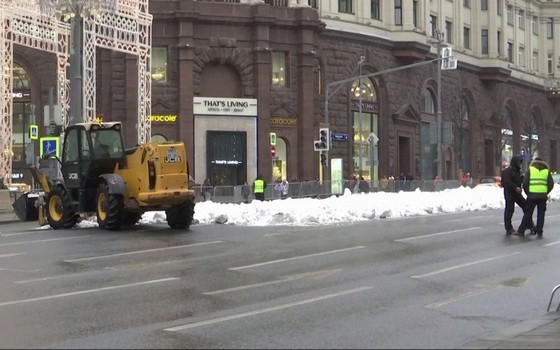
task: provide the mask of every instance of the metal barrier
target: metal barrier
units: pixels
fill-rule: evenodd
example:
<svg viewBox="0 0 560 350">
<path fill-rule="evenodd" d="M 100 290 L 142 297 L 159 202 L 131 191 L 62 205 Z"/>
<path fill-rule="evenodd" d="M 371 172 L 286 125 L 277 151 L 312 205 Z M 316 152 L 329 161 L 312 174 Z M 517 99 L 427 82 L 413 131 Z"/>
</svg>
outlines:
<svg viewBox="0 0 560 350">
<path fill-rule="evenodd" d="M 547 310 L 547 312 L 549 311 L 552 303 L 555 292 L 560 288 L 560 285 L 557 285 L 552 291 L 550 299 Z M 556 310 L 556 311 L 560 311 L 560 302 Z"/>
<path fill-rule="evenodd" d="M 331 181 L 306 181 L 289 183 L 288 193 L 287 198 L 325 198 L 333 195 L 337 196 L 343 194 L 346 189 L 350 190 L 353 193 L 361 193 L 359 181 L 351 180 L 333 180 Z M 460 181 L 456 180 L 445 180 L 441 181 L 423 180 L 381 180 L 379 181 L 366 181 L 369 186 L 369 192 L 386 192 L 415 191 L 418 189 L 425 192 L 441 191 L 447 189 L 454 189 L 462 186 Z M 209 200 L 214 202 L 227 203 L 247 203 L 255 199 L 252 185 L 222 186 L 207 186 L 195 185 L 191 187 L 196 193 L 195 202 L 201 202 Z M 283 197 L 274 188 L 275 183 L 268 183 L 264 195 L 265 200 L 279 200 Z"/>
</svg>

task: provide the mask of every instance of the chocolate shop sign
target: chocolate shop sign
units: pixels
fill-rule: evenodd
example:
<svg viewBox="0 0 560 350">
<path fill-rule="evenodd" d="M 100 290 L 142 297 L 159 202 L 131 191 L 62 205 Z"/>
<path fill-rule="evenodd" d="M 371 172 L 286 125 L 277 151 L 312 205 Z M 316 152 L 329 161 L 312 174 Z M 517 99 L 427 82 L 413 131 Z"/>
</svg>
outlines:
<svg viewBox="0 0 560 350">
<path fill-rule="evenodd" d="M 231 98 L 193 97 L 193 110 L 195 115 L 209 115 L 232 116 L 257 116 L 257 99 Z"/>
</svg>

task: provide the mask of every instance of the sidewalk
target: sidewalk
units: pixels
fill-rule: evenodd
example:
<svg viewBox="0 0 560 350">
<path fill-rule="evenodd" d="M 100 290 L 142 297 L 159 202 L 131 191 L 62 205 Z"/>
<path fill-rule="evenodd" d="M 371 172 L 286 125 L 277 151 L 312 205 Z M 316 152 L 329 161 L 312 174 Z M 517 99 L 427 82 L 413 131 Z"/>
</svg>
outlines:
<svg viewBox="0 0 560 350">
<path fill-rule="evenodd" d="M 524 321 L 490 334 L 484 338 L 466 344 L 458 349 L 560 349 L 560 312 L 556 311 L 560 297 L 555 295 L 550 312 L 540 317 Z"/>
<path fill-rule="evenodd" d="M 492 333 L 481 339 L 470 342 L 457 349 L 560 349 L 560 312 L 556 311 L 560 301 L 560 291 L 556 293 L 551 305 L 550 311 L 542 316 L 521 322 Z M 12 210 L 0 210 L 0 224 L 22 222 Z"/>
</svg>

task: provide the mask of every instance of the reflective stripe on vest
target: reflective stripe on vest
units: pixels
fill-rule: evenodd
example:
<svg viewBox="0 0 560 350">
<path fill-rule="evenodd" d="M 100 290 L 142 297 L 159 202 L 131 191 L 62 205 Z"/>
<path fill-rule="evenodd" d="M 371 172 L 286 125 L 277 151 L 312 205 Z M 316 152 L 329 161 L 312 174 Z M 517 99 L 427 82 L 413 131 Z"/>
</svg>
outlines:
<svg viewBox="0 0 560 350">
<path fill-rule="evenodd" d="M 254 193 L 264 193 L 264 180 L 263 180 L 258 179 L 254 181 Z"/>
<path fill-rule="evenodd" d="M 529 192 L 534 193 L 548 193 L 548 181 L 549 169 L 544 169 L 540 170 L 533 166 L 531 166 L 529 170 L 530 171 L 529 188 Z"/>
</svg>

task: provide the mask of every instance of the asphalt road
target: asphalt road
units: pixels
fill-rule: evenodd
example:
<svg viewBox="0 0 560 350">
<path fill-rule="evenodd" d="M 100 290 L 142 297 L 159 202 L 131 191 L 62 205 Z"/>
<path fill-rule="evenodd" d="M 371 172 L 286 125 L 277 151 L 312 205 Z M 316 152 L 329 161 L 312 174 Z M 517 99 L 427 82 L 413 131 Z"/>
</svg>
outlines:
<svg viewBox="0 0 560 350">
<path fill-rule="evenodd" d="M 550 203 L 543 238 L 504 236 L 501 209 L 400 219 L 388 219 L 356 224 L 313 227 L 239 227 L 227 225 L 192 226 L 189 231 L 170 230 L 166 225 L 137 226 L 117 233 L 92 228 L 67 230 L 40 229 L 34 222 L 0 225 L 0 347 L 5 348 L 456 348 L 492 332 L 546 312 L 551 289 L 560 282 L 560 234 L 556 228 L 560 222 L 560 203 Z M 520 210 L 516 209 L 514 226 L 519 223 Z"/>
</svg>

